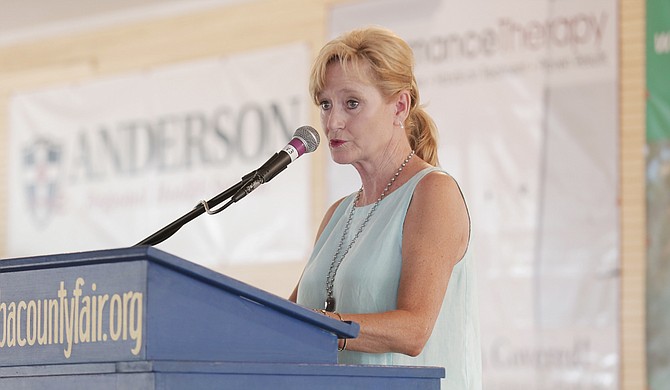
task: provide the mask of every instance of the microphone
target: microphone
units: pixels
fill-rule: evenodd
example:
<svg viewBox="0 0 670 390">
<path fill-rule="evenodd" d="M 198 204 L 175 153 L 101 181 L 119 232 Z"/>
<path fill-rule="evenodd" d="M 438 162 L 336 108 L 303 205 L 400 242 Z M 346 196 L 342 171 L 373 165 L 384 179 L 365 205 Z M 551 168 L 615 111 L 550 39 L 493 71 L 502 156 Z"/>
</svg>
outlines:
<svg viewBox="0 0 670 390">
<path fill-rule="evenodd" d="M 295 131 L 293 137 L 285 147 L 280 151 L 276 153 L 258 169 L 245 176 L 246 181 L 242 188 L 235 193 L 232 198 L 232 202 L 237 202 L 262 184 L 267 183 L 291 163 L 304 154 L 314 152 L 317 148 L 320 141 L 320 137 L 317 131 L 311 126 L 302 126 Z"/>
</svg>

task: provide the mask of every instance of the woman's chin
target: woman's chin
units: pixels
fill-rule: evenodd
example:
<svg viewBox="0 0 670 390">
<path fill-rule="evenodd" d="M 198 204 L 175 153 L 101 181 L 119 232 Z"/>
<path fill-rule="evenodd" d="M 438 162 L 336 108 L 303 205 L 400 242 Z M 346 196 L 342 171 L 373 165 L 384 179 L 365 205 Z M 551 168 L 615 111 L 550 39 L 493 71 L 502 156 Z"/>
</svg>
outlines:
<svg viewBox="0 0 670 390">
<path fill-rule="evenodd" d="M 331 158 L 335 163 L 344 165 L 345 164 L 349 164 L 351 163 L 351 159 L 348 153 L 344 153 L 341 151 L 339 151 L 331 149 Z"/>
</svg>

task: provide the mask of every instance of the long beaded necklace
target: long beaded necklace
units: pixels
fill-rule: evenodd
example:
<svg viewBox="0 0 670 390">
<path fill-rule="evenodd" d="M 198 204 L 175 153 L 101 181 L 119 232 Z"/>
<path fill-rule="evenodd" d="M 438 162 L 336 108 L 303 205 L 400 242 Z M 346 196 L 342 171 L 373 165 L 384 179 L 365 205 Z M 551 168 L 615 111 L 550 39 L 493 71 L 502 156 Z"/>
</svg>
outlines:
<svg viewBox="0 0 670 390">
<path fill-rule="evenodd" d="M 333 295 L 334 281 L 335 277 L 340 265 L 347 254 L 352 247 L 374 213 L 383 198 L 403 169 L 408 163 L 415 153 L 413 149 L 392 177 L 376 201 L 371 208 L 352 239 L 342 253 L 342 250 L 345 239 L 349 231 L 355 211 L 357 203 L 364 188 L 360 188 L 353 203 L 341 237 L 335 253 L 331 262 L 327 276 L 326 285 L 326 293 L 327 297 L 325 303 L 325 310 L 329 312 L 334 312 L 336 303 Z"/>
</svg>

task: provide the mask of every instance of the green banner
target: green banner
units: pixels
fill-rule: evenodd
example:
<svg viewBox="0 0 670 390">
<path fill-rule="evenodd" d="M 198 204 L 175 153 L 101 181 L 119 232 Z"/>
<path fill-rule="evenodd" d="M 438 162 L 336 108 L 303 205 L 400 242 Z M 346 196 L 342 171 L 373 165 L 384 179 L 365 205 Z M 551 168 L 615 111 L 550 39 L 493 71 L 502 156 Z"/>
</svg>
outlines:
<svg viewBox="0 0 670 390">
<path fill-rule="evenodd" d="M 648 387 L 651 390 L 670 389 L 670 329 L 668 325 L 670 321 L 670 252 L 670 202 L 670 115 L 670 0 L 647 0 L 647 27 L 646 50 L 647 92 L 647 164 L 646 168 L 647 178 L 646 187 L 647 209 L 647 245 L 646 322 Z"/>
<path fill-rule="evenodd" d="M 648 100 L 647 101 L 647 139 L 651 142 L 661 139 L 670 139 L 670 0 L 648 0 L 646 4 L 647 11 L 646 46 Z"/>
</svg>

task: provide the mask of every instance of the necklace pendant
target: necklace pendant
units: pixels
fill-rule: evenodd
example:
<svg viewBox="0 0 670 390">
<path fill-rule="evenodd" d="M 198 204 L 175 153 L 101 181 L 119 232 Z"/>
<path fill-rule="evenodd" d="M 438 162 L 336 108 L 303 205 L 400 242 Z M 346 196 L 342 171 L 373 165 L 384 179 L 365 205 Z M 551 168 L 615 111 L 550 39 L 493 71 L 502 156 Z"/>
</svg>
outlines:
<svg viewBox="0 0 670 390">
<path fill-rule="evenodd" d="M 335 308 L 335 298 L 328 296 L 325 302 L 325 311 L 330 312 L 334 312 Z"/>
</svg>

